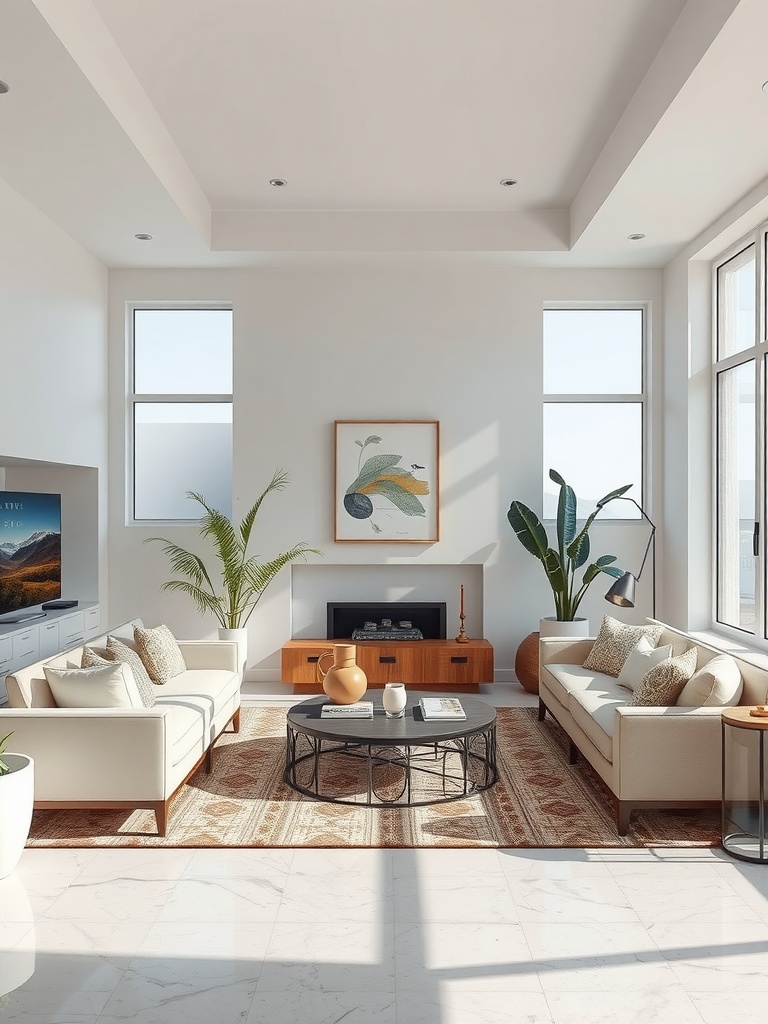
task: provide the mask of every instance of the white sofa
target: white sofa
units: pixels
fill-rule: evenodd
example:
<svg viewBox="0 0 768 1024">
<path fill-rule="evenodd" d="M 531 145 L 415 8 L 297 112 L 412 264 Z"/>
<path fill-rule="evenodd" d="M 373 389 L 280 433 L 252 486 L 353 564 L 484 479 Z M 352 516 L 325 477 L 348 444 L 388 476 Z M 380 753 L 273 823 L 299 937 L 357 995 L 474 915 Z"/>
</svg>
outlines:
<svg viewBox="0 0 768 1024">
<path fill-rule="evenodd" d="M 156 687 L 156 702 L 154 708 L 74 709 L 56 707 L 42 665 L 64 667 L 81 662 L 82 646 L 16 671 L 5 679 L 11 708 L 0 710 L 3 733 L 13 730 L 13 748 L 30 755 L 35 761 L 35 807 L 39 809 L 74 808 L 98 809 L 147 808 L 155 812 L 158 834 L 166 835 L 169 802 L 177 789 L 206 761 L 206 771 L 211 772 L 213 743 L 229 723 L 239 732 L 241 674 L 236 643 L 221 641 L 180 641 L 187 671 Z M 109 632 L 132 646 L 134 625 L 143 625 L 138 619 Z M 88 642 L 88 647 L 105 647 L 106 635 Z"/>
<path fill-rule="evenodd" d="M 627 834 L 632 810 L 646 808 L 720 807 L 722 789 L 722 732 L 720 707 L 647 707 L 630 705 L 631 691 L 618 684 L 617 679 L 582 667 L 595 639 L 571 639 L 551 637 L 539 640 L 539 720 L 544 720 L 548 710 L 568 735 L 570 764 L 574 764 L 581 753 L 613 792 L 617 802 L 617 827 L 619 835 Z M 740 705 L 764 704 L 768 697 L 768 670 L 729 652 L 740 668 L 744 684 Z M 698 651 L 697 669 L 724 652 L 659 622 L 664 627 L 658 646 L 672 644 L 674 656 L 695 645 Z"/>
</svg>

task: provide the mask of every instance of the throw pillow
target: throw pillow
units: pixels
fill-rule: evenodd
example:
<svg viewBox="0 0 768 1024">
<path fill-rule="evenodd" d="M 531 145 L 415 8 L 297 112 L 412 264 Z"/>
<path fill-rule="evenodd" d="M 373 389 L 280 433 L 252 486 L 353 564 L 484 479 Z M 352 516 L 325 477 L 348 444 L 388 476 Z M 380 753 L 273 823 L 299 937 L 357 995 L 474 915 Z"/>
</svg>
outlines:
<svg viewBox="0 0 768 1024">
<path fill-rule="evenodd" d="M 84 646 L 82 650 L 81 661 L 81 667 L 86 668 L 104 666 L 102 665 L 113 664 L 115 659 L 109 659 L 88 646 Z"/>
<path fill-rule="evenodd" d="M 631 704 L 637 706 L 669 707 L 675 704 L 685 685 L 695 672 L 698 654 L 696 647 L 692 647 L 678 656 L 666 659 L 648 671 L 633 694 Z"/>
<path fill-rule="evenodd" d="M 155 696 L 152 682 L 138 653 L 114 637 L 108 636 L 106 652 L 107 658 L 130 666 L 140 693 L 143 705 L 151 708 L 155 703 Z"/>
<path fill-rule="evenodd" d="M 607 615 L 603 620 L 597 637 L 590 652 L 584 662 L 583 667 L 595 671 L 618 677 L 630 653 L 642 637 L 646 637 L 655 647 L 663 630 L 663 626 L 639 626 L 626 624 Z"/>
<path fill-rule="evenodd" d="M 672 656 L 672 644 L 661 647 L 656 647 L 643 635 L 630 653 L 621 669 L 618 678 L 618 683 L 633 691 L 637 689 L 642 679 L 650 669 L 664 660 Z"/>
<path fill-rule="evenodd" d="M 67 669 L 44 666 L 43 670 L 56 703 L 61 708 L 139 708 L 143 706 L 135 680 L 129 666 L 115 663 L 96 667 Z"/>
<path fill-rule="evenodd" d="M 727 707 L 737 705 L 743 689 L 743 680 L 737 663 L 730 655 L 722 654 L 713 658 L 697 671 L 685 685 L 677 701 L 678 706 L 692 707 L 713 706 Z"/>
<path fill-rule="evenodd" d="M 186 670 L 184 659 L 176 639 L 165 624 L 150 629 L 134 628 L 134 636 L 137 650 L 153 682 L 161 684 L 182 673 Z"/>
</svg>

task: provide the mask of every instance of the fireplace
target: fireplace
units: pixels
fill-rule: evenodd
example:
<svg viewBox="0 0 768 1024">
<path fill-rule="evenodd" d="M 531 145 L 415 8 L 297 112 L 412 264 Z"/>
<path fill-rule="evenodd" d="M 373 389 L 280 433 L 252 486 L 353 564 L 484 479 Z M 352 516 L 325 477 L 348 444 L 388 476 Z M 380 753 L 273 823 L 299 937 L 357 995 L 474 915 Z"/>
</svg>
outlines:
<svg viewBox="0 0 768 1024">
<path fill-rule="evenodd" d="M 377 623 L 377 633 L 382 631 L 382 621 L 390 620 L 396 632 L 401 622 L 410 623 L 411 630 L 419 630 L 424 639 L 446 639 L 446 602 L 409 602 L 398 601 L 394 602 L 327 602 L 327 639 L 346 639 L 352 637 L 354 630 L 363 630 L 367 622 Z M 373 631 L 370 638 L 374 641 L 377 637 Z"/>
</svg>

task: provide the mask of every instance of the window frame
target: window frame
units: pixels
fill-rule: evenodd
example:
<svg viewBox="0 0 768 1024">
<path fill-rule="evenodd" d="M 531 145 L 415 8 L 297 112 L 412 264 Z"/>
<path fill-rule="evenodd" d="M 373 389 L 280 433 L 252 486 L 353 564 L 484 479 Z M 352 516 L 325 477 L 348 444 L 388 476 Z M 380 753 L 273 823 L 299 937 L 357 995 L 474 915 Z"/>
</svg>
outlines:
<svg viewBox="0 0 768 1024">
<path fill-rule="evenodd" d="M 542 381 L 543 377 L 543 335 L 545 314 L 549 311 L 580 311 L 584 310 L 601 311 L 632 310 L 641 312 L 641 391 L 635 394 L 598 392 L 572 394 L 543 392 L 543 407 L 549 404 L 577 403 L 582 404 L 640 404 L 641 418 L 641 476 L 640 497 L 634 496 L 642 508 L 647 511 L 650 506 L 651 488 L 650 429 L 650 398 L 651 368 L 650 339 L 651 305 L 649 301 L 622 301 L 578 302 L 569 301 L 544 303 L 542 314 Z M 610 523 L 638 523 L 642 518 L 639 512 L 635 515 L 611 517 Z M 542 461 L 542 511 L 544 502 L 544 474 L 546 470 Z M 546 524 L 556 522 L 555 517 L 541 517 Z M 632 509 L 630 502 L 621 502 L 622 507 Z M 543 421 L 542 417 L 542 448 L 543 444 Z"/>
<path fill-rule="evenodd" d="M 126 440 L 126 476 L 125 483 L 126 505 L 126 526 L 160 526 L 171 525 L 188 526 L 198 520 L 200 515 L 192 515 L 188 518 L 135 518 L 135 485 L 136 475 L 135 452 L 135 411 L 137 404 L 230 404 L 232 408 L 234 425 L 234 372 L 231 392 L 227 394 L 182 394 L 136 393 L 135 388 L 135 318 L 138 311 L 228 311 L 232 313 L 232 337 L 234 362 L 234 313 L 232 304 L 223 302 L 178 302 L 154 301 L 150 302 L 131 302 L 126 304 L 126 358 L 125 362 L 126 382 L 125 434 Z"/>
</svg>

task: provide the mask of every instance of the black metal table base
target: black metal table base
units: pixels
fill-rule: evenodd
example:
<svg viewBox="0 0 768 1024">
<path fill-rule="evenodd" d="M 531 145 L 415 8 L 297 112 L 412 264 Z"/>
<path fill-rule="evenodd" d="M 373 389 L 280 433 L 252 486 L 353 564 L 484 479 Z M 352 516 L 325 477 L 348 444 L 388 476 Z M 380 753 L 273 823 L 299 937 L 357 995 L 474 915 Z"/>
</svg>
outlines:
<svg viewBox="0 0 768 1024">
<path fill-rule="evenodd" d="M 356 806 L 413 807 L 458 800 L 486 790 L 498 780 L 495 724 L 467 735 L 427 744 L 421 743 L 341 742 L 307 734 L 293 728 L 289 721 L 287 728 L 285 780 L 294 790 L 316 800 Z M 335 756 L 365 763 L 364 792 L 354 798 L 339 793 L 338 771 L 321 772 L 321 765 Z M 399 790 L 394 796 L 382 795 L 383 784 L 392 789 L 391 777 L 393 768 L 400 773 Z M 425 798 L 423 791 L 436 783 L 439 793 Z M 389 776 L 385 783 L 377 782 L 376 774 Z"/>
</svg>

